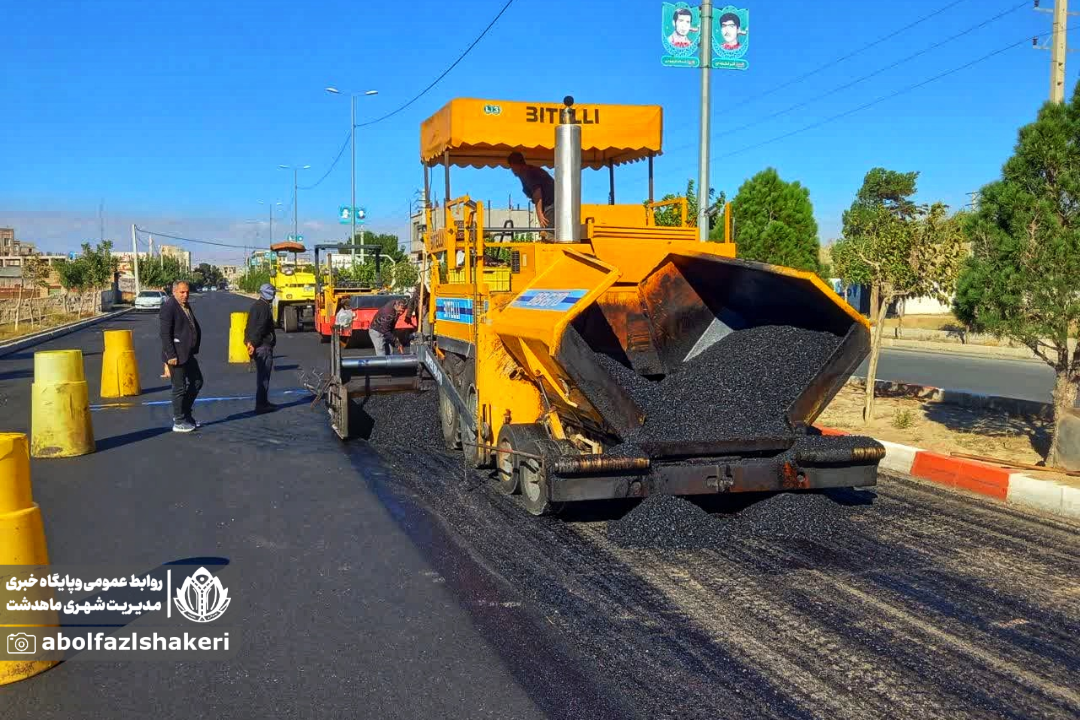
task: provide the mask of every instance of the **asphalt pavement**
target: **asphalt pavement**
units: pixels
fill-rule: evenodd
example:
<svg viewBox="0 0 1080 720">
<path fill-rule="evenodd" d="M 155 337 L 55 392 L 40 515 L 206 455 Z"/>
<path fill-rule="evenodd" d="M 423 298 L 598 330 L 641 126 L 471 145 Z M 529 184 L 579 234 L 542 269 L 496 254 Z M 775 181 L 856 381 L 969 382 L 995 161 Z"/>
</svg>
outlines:
<svg viewBox="0 0 1080 720">
<path fill-rule="evenodd" d="M 78 458 L 32 461 L 33 492 L 43 511 L 51 563 L 67 565 L 125 564 L 152 568 L 183 557 L 225 557 L 243 580 L 243 587 L 231 588 L 242 614 L 228 621 L 242 629 L 240 655 L 225 662 L 69 662 L 0 691 L 5 718 L 177 718 L 208 717 L 545 718 L 527 687 L 501 658 L 500 652 L 523 654 L 542 645 L 542 634 L 504 631 L 498 648 L 474 626 L 468 607 L 459 602 L 364 480 L 364 468 L 345 455 L 322 409 L 310 410 L 311 396 L 284 392 L 297 389 L 296 366 L 322 368 L 327 349 L 312 334 L 280 335 L 271 400 L 285 406 L 273 415 L 253 415 L 255 378 L 246 365 L 227 364 L 228 313 L 245 309 L 252 301 L 222 292 L 194 296 L 192 305 L 205 331 L 200 357 L 206 383 L 194 414 L 204 426 L 192 434 L 173 434 L 168 404 L 98 409 L 92 413 L 97 452 Z M 113 403 L 98 396 L 103 329 L 132 329 L 144 392 L 138 404 L 168 400 L 167 380 L 161 380 L 157 314 L 130 314 L 0 360 L 0 404 L 4 431 L 28 431 L 33 352 L 48 349 L 82 349 L 93 404 Z M 601 694 L 575 675 L 567 683 L 566 695 L 585 697 L 589 717 L 604 717 Z"/>
<path fill-rule="evenodd" d="M 1054 375 L 1052 369 L 1043 362 L 979 357 L 968 355 L 913 351 L 887 348 L 882 350 L 877 373 L 878 379 L 910 383 L 1041 402 L 1052 402 Z M 855 374 L 865 378 L 868 363 L 864 362 Z"/>
</svg>

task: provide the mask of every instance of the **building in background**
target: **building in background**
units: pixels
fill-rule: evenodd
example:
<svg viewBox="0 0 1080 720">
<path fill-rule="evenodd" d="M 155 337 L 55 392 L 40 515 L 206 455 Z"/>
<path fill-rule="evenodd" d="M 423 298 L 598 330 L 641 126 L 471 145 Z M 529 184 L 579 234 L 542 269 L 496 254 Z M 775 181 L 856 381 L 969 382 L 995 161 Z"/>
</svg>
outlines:
<svg viewBox="0 0 1080 720">
<path fill-rule="evenodd" d="M 191 252 L 184 250 L 178 246 L 162 245 L 160 248 L 160 255 L 163 257 L 172 257 L 176 259 L 184 270 L 190 271 L 192 267 L 192 259 Z"/>
<path fill-rule="evenodd" d="M 0 228 L 0 256 L 8 258 L 11 257 L 23 257 L 34 254 L 36 250 L 34 243 L 19 241 L 16 237 L 14 228 Z"/>
<path fill-rule="evenodd" d="M 485 209 L 485 226 L 489 228 L 521 228 L 536 227 L 539 223 L 531 206 L 514 206 L 502 208 L 495 208 L 488 205 Z M 424 216 L 422 212 L 416 212 L 410 218 L 410 237 L 408 253 L 411 260 L 418 264 L 422 261 Z M 487 234 L 487 242 L 510 242 L 512 237 L 520 241 L 537 239 L 534 233 L 513 236 L 508 232 L 503 236 L 495 230 Z M 443 221 L 442 210 L 436 203 L 432 210 L 432 219 L 435 230 L 441 229 Z"/>
<path fill-rule="evenodd" d="M 111 253 L 118 261 L 118 271 L 122 277 L 134 277 L 134 253 L 127 251 Z M 139 251 L 138 256 L 140 262 L 144 261 L 149 257 L 149 253 L 145 251 Z"/>
<path fill-rule="evenodd" d="M 221 265 L 219 268 L 224 278 L 231 283 L 237 280 L 242 272 L 241 266 L 231 265 Z"/>
</svg>

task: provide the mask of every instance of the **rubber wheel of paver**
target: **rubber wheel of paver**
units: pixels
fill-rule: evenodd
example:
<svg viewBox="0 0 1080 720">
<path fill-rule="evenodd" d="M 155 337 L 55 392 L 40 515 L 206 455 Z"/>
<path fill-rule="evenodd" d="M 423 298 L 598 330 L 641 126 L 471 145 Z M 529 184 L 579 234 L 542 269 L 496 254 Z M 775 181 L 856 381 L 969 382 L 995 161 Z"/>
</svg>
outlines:
<svg viewBox="0 0 1080 720">
<path fill-rule="evenodd" d="M 534 439 L 528 442 L 520 449 L 524 452 L 544 458 L 544 463 L 532 458 L 518 456 L 517 463 L 520 491 L 518 498 L 525 509 L 534 516 L 557 515 L 564 507 L 563 503 L 550 501 L 550 477 L 546 469 L 559 458 L 577 453 L 571 444 L 565 441 L 559 442 L 544 437 Z M 543 433 L 541 426 L 530 426 L 539 428 Z"/>
<path fill-rule="evenodd" d="M 495 456 L 496 478 L 496 487 L 502 494 L 513 495 L 520 491 L 520 476 L 519 463 L 522 458 L 514 453 L 524 451 L 526 445 L 531 446 L 534 441 L 547 439 L 542 426 L 531 424 L 527 425 L 519 424 L 506 424 L 500 429 Z"/>
<path fill-rule="evenodd" d="M 490 438 L 484 437 L 482 431 L 478 439 L 468 428 L 464 419 L 459 416 L 459 423 L 460 443 L 464 453 L 467 464 L 474 468 L 481 468 L 488 467 L 491 462 L 491 452 L 476 445 L 481 444 L 490 444 Z M 473 361 L 467 361 L 460 382 L 461 394 L 475 422 L 480 423 L 478 408 L 478 391 L 475 384 L 475 366 Z"/>
<path fill-rule="evenodd" d="M 440 386 L 438 392 L 440 421 L 444 443 L 448 450 L 457 450 L 460 446 L 460 438 L 458 410 L 444 389 Z M 447 355 L 441 364 L 442 368 L 451 382 L 455 382 L 456 377 L 460 370 L 461 361 L 455 355 Z"/>
</svg>

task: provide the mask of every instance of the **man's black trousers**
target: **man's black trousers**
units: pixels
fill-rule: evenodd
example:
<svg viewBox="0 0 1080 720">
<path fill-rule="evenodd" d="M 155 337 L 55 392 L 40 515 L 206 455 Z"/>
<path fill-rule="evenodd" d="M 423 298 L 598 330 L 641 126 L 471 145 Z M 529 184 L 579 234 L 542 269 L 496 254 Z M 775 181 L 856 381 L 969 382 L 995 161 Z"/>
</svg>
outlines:
<svg viewBox="0 0 1080 720">
<path fill-rule="evenodd" d="M 268 403 L 268 392 L 273 366 L 273 349 L 269 347 L 258 347 L 254 354 L 254 359 L 257 374 L 256 407 L 265 407 Z"/>
<path fill-rule="evenodd" d="M 172 400 L 174 422 L 181 422 L 187 418 L 191 417 L 193 405 L 203 385 L 203 377 L 196 356 L 191 356 L 185 364 L 171 366 Z"/>
</svg>

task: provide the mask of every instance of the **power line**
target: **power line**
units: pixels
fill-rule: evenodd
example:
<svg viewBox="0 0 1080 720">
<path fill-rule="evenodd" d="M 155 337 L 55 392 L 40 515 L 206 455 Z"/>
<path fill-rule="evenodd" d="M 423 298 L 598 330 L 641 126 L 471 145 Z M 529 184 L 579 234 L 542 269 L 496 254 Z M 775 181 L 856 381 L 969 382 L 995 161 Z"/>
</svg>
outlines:
<svg viewBox="0 0 1080 720">
<path fill-rule="evenodd" d="M 144 229 L 136 227 L 136 232 L 142 232 L 179 241 L 184 242 L 245 250 L 249 246 L 239 245 L 223 243 L 212 241 L 188 238 L 176 236 L 151 230 Z"/>
<path fill-rule="evenodd" d="M 917 26 L 940 15 L 954 7 L 969 0 L 957 0 L 922 17 L 845 55 L 828 62 L 799 76 L 740 102 L 743 107 L 757 100 L 761 99 L 800 82 L 816 74 L 832 67 L 908 31 Z"/>
<path fill-rule="evenodd" d="M 1027 0 L 984 21 L 901 59 L 893 63 L 825 92 L 805 101 L 764 116 L 753 121 L 737 127 L 726 130 L 713 138 L 722 137 L 754 127 L 762 123 L 805 107 L 825 98 L 829 97 L 890 70 L 894 69 L 947 44 L 984 27 L 1008 15 L 1018 11 L 1028 6 L 1028 0 Z"/>
<path fill-rule="evenodd" d="M 486 35 L 511 5 L 515 0 L 508 0 L 499 12 L 483 31 L 449 67 L 421 92 L 402 106 L 383 116 L 371 121 L 360 124 L 356 127 L 366 127 L 383 121 L 401 112 L 418 100 L 433 88 L 457 66 Z"/>
<path fill-rule="evenodd" d="M 309 190 L 313 189 L 323 182 L 331 173 L 343 154 L 349 143 L 351 136 L 351 130 L 346 136 L 345 140 L 342 146 L 330 167 L 320 179 L 312 185 L 299 187 L 299 189 L 305 190 Z"/>
<path fill-rule="evenodd" d="M 724 154 L 725 159 L 737 155 L 771 144 L 819 127 L 861 111 L 888 100 L 928 85 L 938 80 L 966 69 L 1017 47 L 1031 42 L 1030 35 L 1017 42 L 1001 48 L 970 62 L 939 74 L 920 82 L 906 87 L 844 112 L 824 119 L 801 128 L 755 144 Z"/>
</svg>

